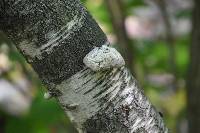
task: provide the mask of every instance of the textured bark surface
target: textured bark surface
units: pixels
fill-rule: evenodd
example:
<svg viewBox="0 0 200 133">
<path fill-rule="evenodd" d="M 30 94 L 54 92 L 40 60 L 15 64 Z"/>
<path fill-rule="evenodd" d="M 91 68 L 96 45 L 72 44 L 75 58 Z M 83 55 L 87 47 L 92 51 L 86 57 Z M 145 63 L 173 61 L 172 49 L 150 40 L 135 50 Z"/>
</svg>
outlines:
<svg viewBox="0 0 200 133">
<path fill-rule="evenodd" d="M 100 46 L 106 42 L 106 37 L 96 23 L 91 17 L 83 6 L 80 5 L 79 1 L 75 0 L 66 0 L 68 1 L 60 0 L 61 1 L 53 0 L 44 0 L 40 1 L 36 0 L 4 0 L 2 7 L 2 10 L 5 10 L 3 15 L 0 20 L 0 27 L 17 45 L 17 46 L 26 57 L 33 66 L 45 83 L 49 83 L 52 82 L 56 84 L 68 78 L 77 72 L 83 69 L 83 65 L 82 61 L 84 57 L 87 53 L 92 50 L 94 46 Z M 62 68 L 58 67 L 62 65 Z"/>
<path fill-rule="evenodd" d="M 199 100 L 200 94 L 200 7 L 200 1 L 198 0 L 194 0 L 195 4 L 195 8 L 193 12 L 193 25 L 192 38 L 192 42 L 190 50 L 190 63 L 187 80 L 187 85 L 188 103 L 188 111 L 189 129 L 189 133 L 199 133 L 200 131 L 200 125 L 199 127 L 200 121 L 200 98 Z"/>
<path fill-rule="evenodd" d="M 79 132 L 90 133 L 167 133 L 168 131 L 163 122 L 162 118 L 150 103 L 136 83 L 136 81 L 125 67 L 115 68 L 110 68 L 105 70 L 97 69 L 102 71 L 94 71 L 86 66 L 92 62 L 84 64 L 83 61 L 84 57 L 94 49 L 108 44 L 106 36 L 78 0 L 4 0 L 0 2 L 0 29 L 4 31 L 15 43 L 18 48 L 32 66 L 47 87 L 49 92 L 46 94 L 46 98 L 52 96 L 56 97 L 66 113 L 79 131 Z M 102 54 L 109 52 L 110 48 L 107 48 Z M 95 62 L 96 60 L 93 61 L 101 66 L 101 62 Z M 100 55 L 101 58 L 106 56 Z M 107 63 L 102 66 L 105 67 Z"/>
</svg>

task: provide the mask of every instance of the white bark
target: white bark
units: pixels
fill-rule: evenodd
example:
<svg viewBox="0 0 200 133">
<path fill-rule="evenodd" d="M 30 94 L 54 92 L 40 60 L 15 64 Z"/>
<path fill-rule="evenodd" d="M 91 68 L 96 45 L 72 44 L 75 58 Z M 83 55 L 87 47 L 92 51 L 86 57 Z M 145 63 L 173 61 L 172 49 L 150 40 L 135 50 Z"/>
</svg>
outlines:
<svg viewBox="0 0 200 133">
<path fill-rule="evenodd" d="M 109 43 L 104 34 L 96 23 L 81 4 L 79 0 L 41 0 L 40 2 L 36 0 L 3 0 L 0 4 L 0 27 L 15 43 L 18 48 L 33 67 L 43 82 L 47 87 L 49 92 L 45 94 L 45 98 L 56 97 L 66 113 L 80 132 L 89 133 L 167 133 L 168 131 L 163 122 L 162 118 L 150 103 L 136 83 L 136 81 L 130 73 L 124 66 L 124 61 L 120 54 L 114 49 L 107 46 L 101 46 Z"/>
</svg>

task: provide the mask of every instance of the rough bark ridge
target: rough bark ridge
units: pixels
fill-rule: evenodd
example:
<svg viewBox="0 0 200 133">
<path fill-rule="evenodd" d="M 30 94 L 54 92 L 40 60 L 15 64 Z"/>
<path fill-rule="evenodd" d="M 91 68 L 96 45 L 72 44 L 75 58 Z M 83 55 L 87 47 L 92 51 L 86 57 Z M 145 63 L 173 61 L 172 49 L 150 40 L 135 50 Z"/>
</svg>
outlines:
<svg viewBox="0 0 200 133">
<path fill-rule="evenodd" d="M 187 85 L 188 103 L 188 111 L 189 129 L 189 133 L 199 133 L 200 131 L 200 125 L 199 127 L 200 119 L 200 102 L 199 98 L 200 94 L 200 24 L 200 1 L 198 0 L 194 0 L 195 5 L 193 13 L 193 24 L 192 39 L 192 43 L 190 47 L 190 63 L 187 79 Z"/>
<path fill-rule="evenodd" d="M 125 67 L 115 68 L 105 66 L 109 65 L 104 62 L 108 60 L 112 63 L 112 58 L 106 59 L 105 55 L 97 55 L 97 59 L 94 54 L 90 54 L 95 57 L 95 60 L 89 60 L 89 63 L 84 64 L 83 59 L 97 47 L 96 49 L 102 51 L 102 54 L 110 53 L 110 54 L 115 60 L 115 56 L 112 55 L 112 49 L 107 46 L 101 46 L 109 44 L 105 35 L 83 6 L 81 5 L 79 0 L 0 0 L 0 29 L 4 31 L 12 41 L 13 40 L 18 48 L 32 66 L 47 87 L 49 92 L 45 96 L 48 98 L 52 96 L 56 97 L 63 108 L 79 131 L 85 133 L 167 133 L 168 131 L 163 122 L 161 117 L 147 99 L 136 83 L 136 81 Z M 102 71 L 94 71 L 87 67 L 98 64 Z M 102 62 L 104 63 L 102 67 Z"/>
</svg>

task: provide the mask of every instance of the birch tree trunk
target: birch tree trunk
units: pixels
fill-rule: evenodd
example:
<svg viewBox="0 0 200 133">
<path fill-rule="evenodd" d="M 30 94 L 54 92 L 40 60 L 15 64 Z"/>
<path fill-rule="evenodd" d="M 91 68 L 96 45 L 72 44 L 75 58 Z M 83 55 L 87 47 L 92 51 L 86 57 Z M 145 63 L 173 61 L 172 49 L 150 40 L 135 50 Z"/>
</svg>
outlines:
<svg viewBox="0 0 200 133">
<path fill-rule="evenodd" d="M 114 49 L 109 47 L 106 37 L 95 21 L 81 4 L 79 0 L 0 0 L 0 29 L 13 41 L 24 56 L 38 74 L 40 78 L 47 87 L 49 92 L 44 95 L 48 98 L 53 96 L 57 98 L 62 107 L 80 133 L 167 133 L 168 131 L 163 122 L 162 118 L 150 103 L 148 99 L 144 96 L 143 92 L 137 85 L 136 81 L 127 69 L 123 65 L 123 59 Z"/>
</svg>

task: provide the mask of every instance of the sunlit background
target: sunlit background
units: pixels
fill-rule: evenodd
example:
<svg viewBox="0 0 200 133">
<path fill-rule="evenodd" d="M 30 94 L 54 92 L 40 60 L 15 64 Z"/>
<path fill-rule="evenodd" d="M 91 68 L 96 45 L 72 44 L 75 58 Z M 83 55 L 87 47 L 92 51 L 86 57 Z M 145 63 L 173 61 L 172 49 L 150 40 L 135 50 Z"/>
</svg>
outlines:
<svg viewBox="0 0 200 133">
<path fill-rule="evenodd" d="M 158 111 L 162 114 L 166 124 L 172 133 L 187 133 L 188 123 L 186 117 L 186 88 L 185 83 L 189 59 L 190 32 L 191 30 L 191 10 L 193 6 L 190 0 L 166 0 L 166 3 L 160 3 L 159 0 L 100 0 L 82 0 L 85 5 L 99 24 L 102 29 L 106 33 L 111 44 L 118 49 L 126 59 L 127 65 L 135 76 L 151 101 L 156 107 Z M 73 127 L 65 116 L 62 110 L 55 99 L 45 100 L 43 96 L 45 89 L 31 68 L 9 40 L 1 32 L 0 37 L 0 133 L 76 133 Z"/>
</svg>

